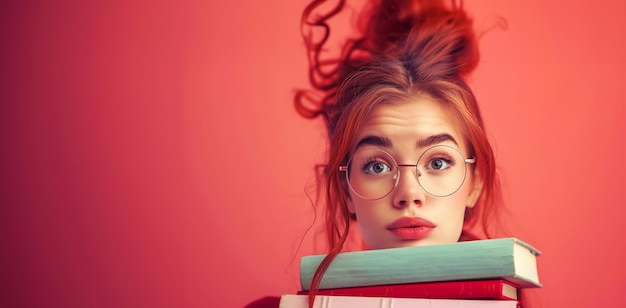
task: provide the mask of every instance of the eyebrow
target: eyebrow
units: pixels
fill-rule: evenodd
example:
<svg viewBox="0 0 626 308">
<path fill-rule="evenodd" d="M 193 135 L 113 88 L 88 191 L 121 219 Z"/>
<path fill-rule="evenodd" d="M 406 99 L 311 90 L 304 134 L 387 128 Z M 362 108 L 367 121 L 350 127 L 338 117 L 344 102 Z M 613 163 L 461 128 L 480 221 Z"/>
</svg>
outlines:
<svg viewBox="0 0 626 308">
<path fill-rule="evenodd" d="M 355 150 L 363 146 L 367 145 L 378 146 L 382 147 L 389 148 L 392 146 L 392 141 L 389 139 L 385 137 L 376 136 L 372 135 L 368 135 L 361 139 L 357 144 L 355 148 Z"/>
<path fill-rule="evenodd" d="M 422 148 L 442 143 L 447 141 L 451 141 L 453 143 L 458 146 L 458 144 L 455 138 L 449 134 L 445 133 L 434 135 L 427 137 L 428 138 L 418 140 L 417 145 L 418 148 Z"/>
<path fill-rule="evenodd" d="M 448 141 L 453 143 L 458 146 L 458 144 L 455 138 L 449 134 L 445 133 L 433 135 L 423 139 L 418 140 L 416 144 L 416 148 L 422 148 L 431 146 L 442 143 Z M 392 147 L 393 143 L 389 138 L 378 136 L 372 135 L 368 135 L 361 139 L 356 145 L 355 150 L 363 146 L 369 145 L 383 147 L 388 148 Z"/>
</svg>

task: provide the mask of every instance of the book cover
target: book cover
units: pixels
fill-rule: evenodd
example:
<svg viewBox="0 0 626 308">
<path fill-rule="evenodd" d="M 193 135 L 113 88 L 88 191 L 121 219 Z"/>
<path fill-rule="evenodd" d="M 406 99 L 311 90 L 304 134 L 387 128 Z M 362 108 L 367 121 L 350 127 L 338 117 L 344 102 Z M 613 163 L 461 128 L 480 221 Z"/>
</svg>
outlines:
<svg viewBox="0 0 626 308">
<path fill-rule="evenodd" d="M 477 300 L 433 299 L 400 298 L 378 297 L 363 297 L 341 296 L 316 296 L 313 307 L 316 308 L 352 308 L 356 307 L 363 308 L 517 308 L 517 301 L 499 300 Z M 308 295 L 294 295 L 289 294 L 281 296 L 279 308 L 308 308 Z"/>
<path fill-rule="evenodd" d="M 340 253 L 332 262 L 321 280 L 319 289 L 329 289 L 353 287 L 426 282 L 462 280 L 475 280 L 501 278 L 510 281 L 521 288 L 532 287 L 541 287 L 537 270 L 536 257 L 541 254 L 537 249 L 516 238 L 501 238 L 444 244 Z M 308 290 L 313 276 L 325 255 L 301 257 L 300 274 L 302 290 Z"/>
<path fill-rule="evenodd" d="M 513 284 L 505 280 L 498 279 L 488 280 L 452 281 L 417 283 L 358 287 L 318 290 L 317 295 L 344 296 L 388 297 L 405 298 L 455 299 L 481 299 L 504 300 L 518 300 L 517 287 Z M 298 294 L 305 295 L 309 293 L 308 291 L 299 291 Z"/>
</svg>

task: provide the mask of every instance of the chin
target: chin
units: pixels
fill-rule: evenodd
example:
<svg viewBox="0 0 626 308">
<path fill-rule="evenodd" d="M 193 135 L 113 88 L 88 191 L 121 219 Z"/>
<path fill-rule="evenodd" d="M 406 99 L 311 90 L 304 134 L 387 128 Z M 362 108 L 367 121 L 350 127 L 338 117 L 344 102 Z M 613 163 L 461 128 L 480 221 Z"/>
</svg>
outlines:
<svg viewBox="0 0 626 308">
<path fill-rule="evenodd" d="M 368 245 L 366 246 L 370 249 L 378 249 L 399 248 L 408 247 L 423 246 L 435 244 L 438 244 L 439 242 L 434 241 L 427 239 L 423 239 L 421 240 L 413 240 L 395 241 L 383 243 L 379 243 L 378 245 Z"/>
<path fill-rule="evenodd" d="M 442 239 L 429 238 L 425 239 L 408 241 L 401 241 L 393 243 L 389 243 L 388 247 L 385 248 L 395 248 L 408 247 L 423 246 L 439 244 L 443 244 L 452 243 L 458 242 L 458 240 L 450 239 Z"/>
</svg>

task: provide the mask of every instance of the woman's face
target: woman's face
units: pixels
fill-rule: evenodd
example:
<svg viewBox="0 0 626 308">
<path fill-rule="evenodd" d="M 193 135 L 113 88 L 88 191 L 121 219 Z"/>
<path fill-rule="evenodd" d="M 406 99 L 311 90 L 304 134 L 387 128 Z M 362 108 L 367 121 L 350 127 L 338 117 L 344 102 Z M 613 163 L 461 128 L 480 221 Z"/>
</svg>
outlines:
<svg viewBox="0 0 626 308">
<path fill-rule="evenodd" d="M 365 199 L 349 188 L 350 200 L 348 206 L 351 213 L 355 214 L 365 243 L 372 249 L 391 248 L 454 242 L 458 241 L 462 230 L 465 209 L 473 206 L 480 193 L 479 179 L 468 164 L 465 181 L 456 192 L 444 197 L 436 197 L 425 192 L 418 182 L 416 167 L 399 166 L 399 179 L 394 189 L 384 197 L 375 200 Z M 419 157 L 427 149 L 436 145 L 445 145 L 458 150 L 464 158 L 468 158 L 468 146 L 459 127 L 453 118 L 445 112 L 439 103 L 428 97 L 423 96 L 398 104 L 383 104 L 376 107 L 368 117 L 358 132 L 351 149 L 351 156 L 355 153 L 378 153 L 376 149 L 381 149 L 390 154 L 398 165 L 416 165 Z M 363 171 L 367 176 L 388 170 L 383 165 L 367 163 L 368 157 L 362 156 L 360 166 L 352 166 L 351 174 L 356 170 Z M 428 162 L 429 166 L 439 169 L 448 165 L 450 161 L 436 160 L 435 164 Z M 456 167 L 462 166 L 466 163 L 455 161 Z M 351 175 L 351 181 L 356 181 L 355 175 Z M 374 184 L 373 189 L 378 189 L 379 185 Z M 425 184 L 424 176 L 419 178 Z"/>
</svg>

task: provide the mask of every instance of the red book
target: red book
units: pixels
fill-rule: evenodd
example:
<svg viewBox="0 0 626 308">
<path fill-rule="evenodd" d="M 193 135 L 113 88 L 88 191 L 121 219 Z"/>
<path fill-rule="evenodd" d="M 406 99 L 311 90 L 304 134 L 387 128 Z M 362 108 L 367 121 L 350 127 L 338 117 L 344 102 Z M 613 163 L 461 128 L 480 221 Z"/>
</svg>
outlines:
<svg viewBox="0 0 626 308">
<path fill-rule="evenodd" d="M 505 280 L 497 279 L 491 280 L 477 280 L 416 283 L 389 285 L 382 285 L 359 287 L 328 289 L 318 290 L 317 294 L 321 295 L 344 296 L 383 297 L 410 298 L 451 299 L 485 299 L 508 300 L 517 300 L 517 286 Z M 299 291 L 298 294 L 303 295 L 309 294 L 308 291 Z"/>
</svg>

